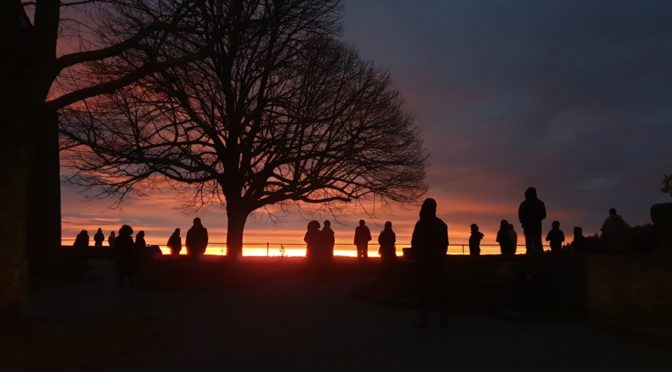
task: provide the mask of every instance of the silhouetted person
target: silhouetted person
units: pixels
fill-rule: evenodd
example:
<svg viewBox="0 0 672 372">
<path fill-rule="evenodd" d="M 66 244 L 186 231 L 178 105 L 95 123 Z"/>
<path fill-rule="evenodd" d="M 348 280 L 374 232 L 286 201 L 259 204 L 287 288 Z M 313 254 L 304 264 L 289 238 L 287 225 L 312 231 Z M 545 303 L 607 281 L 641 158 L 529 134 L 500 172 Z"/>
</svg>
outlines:
<svg viewBox="0 0 672 372">
<path fill-rule="evenodd" d="M 144 231 L 140 231 L 136 234 L 135 247 L 135 251 L 139 258 L 143 259 L 144 260 L 149 258 L 149 253 L 148 251 L 146 242 L 144 238 L 145 237 L 145 233 Z"/>
<path fill-rule="evenodd" d="M 572 247 L 574 254 L 578 254 L 578 255 L 586 253 L 585 250 L 585 246 L 586 238 L 583 234 L 582 227 L 576 226 L 573 230 L 573 235 Z"/>
<path fill-rule="evenodd" d="M 77 236 L 73 244 L 73 252 L 75 267 L 79 274 L 84 268 L 86 260 L 87 250 L 89 246 L 89 236 L 87 230 L 81 230 Z"/>
<path fill-rule="evenodd" d="M 360 220 L 359 223 L 355 230 L 354 243 L 356 247 L 357 251 L 357 258 L 368 258 L 368 242 L 372 239 L 369 228 L 365 224 L 365 220 Z"/>
<path fill-rule="evenodd" d="M 335 234 L 331 228 L 330 220 L 325 220 L 321 232 L 321 238 L 320 242 L 322 246 L 320 248 L 320 255 L 323 255 L 325 258 L 330 259 L 334 257 Z"/>
<path fill-rule="evenodd" d="M 313 259 L 317 258 L 319 254 L 319 250 L 322 244 L 322 240 L 319 222 L 315 220 L 311 220 L 307 226 L 307 230 L 304 236 L 304 241 L 306 244 L 306 257 Z"/>
<path fill-rule="evenodd" d="M 114 249 L 114 245 L 116 238 L 115 232 L 113 231 L 112 230 L 108 237 L 108 246 L 113 249 Z"/>
<path fill-rule="evenodd" d="M 396 257 L 396 235 L 392 228 L 392 223 L 389 221 L 385 222 L 383 231 L 379 234 L 378 241 L 380 247 L 379 252 L 381 259 L 385 262 L 393 261 Z"/>
<path fill-rule="evenodd" d="M 180 229 L 176 228 L 169 238 L 167 244 L 171 251 L 171 255 L 179 255 L 182 249 L 182 243 L 180 233 Z"/>
<path fill-rule="evenodd" d="M 507 235 L 509 242 L 509 249 L 510 249 L 509 253 L 511 256 L 515 256 L 517 249 L 518 236 L 514 228 L 513 224 L 509 223 L 508 228 Z"/>
<path fill-rule="evenodd" d="M 188 230 L 185 243 L 188 255 L 195 258 L 204 254 L 208 244 L 208 233 L 206 228 L 202 224 L 200 218 L 196 217 L 193 221 L 193 226 Z"/>
<path fill-rule="evenodd" d="M 497 233 L 496 237 L 496 241 L 500 247 L 500 252 L 502 256 L 509 256 L 509 245 L 510 241 L 507 237 L 509 222 L 505 219 L 500 220 L 500 227 Z"/>
<path fill-rule="evenodd" d="M 434 199 L 428 198 L 423 203 L 420 210 L 420 218 L 414 228 L 411 243 L 412 255 L 416 261 L 416 267 L 417 291 L 419 298 L 420 319 L 417 325 L 421 327 L 427 327 L 429 320 L 430 307 L 432 300 L 436 300 L 440 312 L 442 325 L 447 324 L 447 316 L 444 305 L 445 297 L 444 261 L 449 243 L 447 225 L 436 216 L 437 203 Z"/>
<path fill-rule="evenodd" d="M 601 235 L 601 239 L 606 247 L 613 252 L 625 252 L 627 244 L 627 240 L 630 227 L 616 211 L 616 209 L 612 208 L 609 211 L 609 215 L 601 227 L 602 234 Z"/>
<path fill-rule="evenodd" d="M 132 228 L 128 225 L 123 225 L 120 229 L 118 235 L 114 241 L 114 251 L 118 277 L 122 287 L 126 282 L 130 288 L 133 284 L 135 279 L 137 262 L 137 252 L 132 238 L 133 232 Z"/>
<path fill-rule="evenodd" d="M 560 225 L 559 221 L 552 221 L 552 229 L 548 233 L 546 237 L 546 241 L 549 241 L 552 254 L 559 254 L 562 248 L 562 244 L 565 240 L 564 232 L 560 229 Z"/>
<path fill-rule="evenodd" d="M 97 232 L 94 235 L 94 239 L 95 247 L 102 247 L 102 245 L 105 239 L 104 235 L 101 228 L 98 228 Z"/>
<path fill-rule="evenodd" d="M 542 220 L 546 218 L 546 209 L 544 203 L 538 199 L 536 189 L 533 187 L 529 187 L 525 192 L 525 200 L 520 204 L 519 211 L 519 218 L 522 225 L 526 244 L 527 254 L 539 254 L 543 253 L 542 236 Z"/>
<path fill-rule="evenodd" d="M 469 251 L 471 256 L 479 256 L 481 251 L 480 248 L 480 243 L 484 236 L 484 234 L 479 231 L 479 227 L 475 224 L 472 224 L 470 228 L 471 228 L 471 234 L 469 240 Z"/>
</svg>

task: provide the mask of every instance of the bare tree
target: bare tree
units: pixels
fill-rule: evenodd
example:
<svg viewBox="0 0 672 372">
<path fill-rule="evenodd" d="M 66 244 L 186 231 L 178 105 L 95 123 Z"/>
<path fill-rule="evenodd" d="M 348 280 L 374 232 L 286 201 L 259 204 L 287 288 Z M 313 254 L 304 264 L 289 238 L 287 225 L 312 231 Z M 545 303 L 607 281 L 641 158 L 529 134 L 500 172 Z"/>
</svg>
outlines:
<svg viewBox="0 0 672 372">
<path fill-rule="evenodd" d="M 672 196 L 672 174 L 665 174 L 663 178 L 663 185 L 661 189 L 662 192 L 668 194 Z"/>
<path fill-rule="evenodd" d="M 353 49 L 335 39 L 340 12 L 339 1 L 270 0 L 243 4 L 226 10 L 235 25 L 214 41 L 213 51 L 207 58 L 165 70 L 89 104 L 69 110 L 64 121 L 64 146 L 71 150 L 69 160 L 78 170 L 77 180 L 108 195 L 122 196 L 143 186 L 163 186 L 186 187 L 192 191 L 195 203 L 224 202 L 228 216 L 227 245 L 229 254 L 235 257 L 242 255 L 243 231 L 247 218 L 254 211 L 273 204 L 286 202 L 325 203 L 347 202 L 374 195 L 384 201 L 403 202 L 414 200 L 425 192 L 424 175 L 426 156 L 412 116 L 404 111 L 401 95 L 392 87 L 389 75 L 359 57 Z M 221 28 L 222 15 L 212 13 L 201 22 L 215 28 Z M 212 33 L 204 32 L 202 37 L 209 38 Z"/>
<path fill-rule="evenodd" d="M 186 40 L 177 40 L 172 36 L 185 34 L 188 28 L 197 33 L 190 16 L 195 8 L 203 6 L 204 2 L 197 0 L 74 0 L 70 1 L 44 0 L 29 1 L 3 0 L 0 4 L 0 34 L 3 38 L 0 66 L 0 128 L 3 134 L 0 155 L 2 159 L 0 171 L 4 176 L 0 178 L 0 222 L 0 312 L 5 308 L 17 308 L 25 282 L 26 254 L 30 257 L 31 268 L 43 268 L 60 243 L 60 194 L 59 141 L 57 119 L 58 110 L 86 98 L 111 92 L 149 74 L 200 56 L 192 53 L 199 49 L 193 44 L 187 53 L 178 55 L 176 45 L 184 45 Z M 72 31 L 73 52 L 64 53 L 59 44 L 67 31 Z M 63 8 L 76 15 L 70 19 L 63 16 Z M 162 53 L 170 45 L 170 56 Z"/>
</svg>

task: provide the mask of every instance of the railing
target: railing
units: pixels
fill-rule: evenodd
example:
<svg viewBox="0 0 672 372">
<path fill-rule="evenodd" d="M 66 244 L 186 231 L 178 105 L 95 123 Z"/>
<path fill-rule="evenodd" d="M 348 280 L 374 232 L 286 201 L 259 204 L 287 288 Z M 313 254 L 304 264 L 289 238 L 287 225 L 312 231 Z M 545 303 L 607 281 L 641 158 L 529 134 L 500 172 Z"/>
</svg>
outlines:
<svg viewBox="0 0 672 372">
<path fill-rule="evenodd" d="M 306 250 L 306 243 L 285 243 L 281 242 L 277 243 L 265 242 L 245 242 L 243 252 L 244 256 L 305 256 Z M 335 243 L 335 256 L 347 256 L 356 257 L 356 248 L 354 244 L 344 243 Z M 209 242 L 205 254 L 210 255 L 225 255 L 227 250 L 225 242 Z M 469 243 L 449 244 L 448 251 L 448 255 L 469 255 Z M 498 244 L 481 244 L 481 254 L 486 255 L 500 254 L 500 248 Z M 378 257 L 378 244 L 370 243 L 368 253 L 370 257 Z M 148 245 L 158 245 L 164 254 L 170 254 L 170 249 L 164 244 L 149 240 Z M 398 256 L 402 256 L 402 249 L 410 246 L 410 242 L 405 244 L 396 244 L 396 251 Z M 525 253 L 525 246 L 523 244 L 518 246 L 517 253 Z M 68 242 L 71 246 L 75 239 L 62 239 L 63 243 Z M 548 245 L 544 245 L 545 250 L 550 249 Z M 187 254 L 183 246 L 182 254 Z M 106 240 L 102 246 L 107 246 Z M 94 242 L 90 239 L 90 246 Z"/>
</svg>

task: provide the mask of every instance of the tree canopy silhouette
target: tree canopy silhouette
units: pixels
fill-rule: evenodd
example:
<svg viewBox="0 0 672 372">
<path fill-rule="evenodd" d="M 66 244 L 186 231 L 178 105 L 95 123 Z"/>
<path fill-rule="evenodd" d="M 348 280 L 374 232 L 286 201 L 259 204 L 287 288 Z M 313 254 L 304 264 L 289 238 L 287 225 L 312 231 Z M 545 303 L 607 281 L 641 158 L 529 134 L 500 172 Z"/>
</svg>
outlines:
<svg viewBox="0 0 672 372">
<path fill-rule="evenodd" d="M 662 192 L 668 194 L 672 197 L 672 174 L 668 175 L 664 175 L 663 182 L 663 186 L 661 189 Z"/>
<path fill-rule="evenodd" d="M 278 203 L 290 202 L 319 203 L 347 202 L 371 195 L 386 201 L 404 202 L 416 199 L 425 192 L 424 175 L 426 155 L 412 116 L 404 110 L 402 96 L 392 86 L 389 74 L 360 58 L 355 50 L 336 38 L 339 29 L 340 3 L 334 0 L 255 1 L 214 1 L 210 11 L 199 16 L 205 32 L 189 35 L 200 39 L 197 45 L 212 43 L 214 47 L 206 58 L 169 68 L 145 77 L 113 94 L 87 101 L 85 105 L 70 108 L 64 115 L 63 146 L 69 149 L 69 161 L 78 171 L 76 180 L 101 191 L 101 195 L 116 195 L 122 198 L 128 193 L 146 186 L 187 188 L 194 194 L 193 202 L 199 205 L 221 201 L 225 204 L 228 218 L 227 243 L 229 255 L 242 255 L 243 231 L 247 218 L 253 211 Z M 227 29 L 221 36 L 208 31 L 223 28 Z M 185 42 L 176 52 L 189 47 Z"/>
</svg>

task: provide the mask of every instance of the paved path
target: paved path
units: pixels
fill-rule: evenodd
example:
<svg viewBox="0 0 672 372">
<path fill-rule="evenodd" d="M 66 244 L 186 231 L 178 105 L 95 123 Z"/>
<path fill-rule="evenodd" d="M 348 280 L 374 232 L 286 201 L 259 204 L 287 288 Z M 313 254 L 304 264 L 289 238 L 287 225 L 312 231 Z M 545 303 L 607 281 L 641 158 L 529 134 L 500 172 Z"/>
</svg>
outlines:
<svg viewBox="0 0 672 372">
<path fill-rule="evenodd" d="M 390 308 L 350 299 L 351 290 L 368 278 L 357 279 L 337 277 L 326 283 L 303 283 L 296 277 L 285 277 L 248 287 L 195 291 L 167 291 L 119 290 L 109 276 L 102 280 L 38 293 L 31 301 L 32 318 L 42 322 L 79 322 L 98 319 L 147 319 L 147 324 L 159 325 L 150 332 L 128 331 L 127 345 L 104 360 L 87 361 L 81 369 L 107 371 L 376 371 L 567 371 L 672 371 L 672 358 L 661 349 L 604 333 L 584 321 L 540 322 L 514 322 L 473 315 L 454 315 L 448 328 L 418 329 L 412 326 L 416 316 L 411 310 Z M 112 269 L 103 265 L 102 270 Z"/>
</svg>

